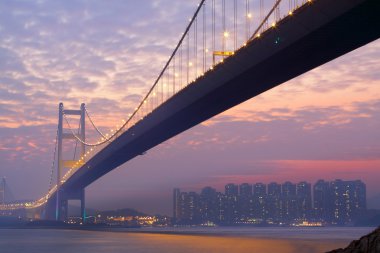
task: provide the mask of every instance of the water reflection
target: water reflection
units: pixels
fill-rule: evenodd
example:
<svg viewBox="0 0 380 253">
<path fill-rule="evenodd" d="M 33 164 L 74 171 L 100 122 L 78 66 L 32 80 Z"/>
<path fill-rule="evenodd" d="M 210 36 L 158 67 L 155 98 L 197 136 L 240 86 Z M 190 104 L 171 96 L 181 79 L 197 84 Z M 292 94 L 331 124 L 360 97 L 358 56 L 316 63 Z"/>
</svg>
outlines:
<svg viewBox="0 0 380 253">
<path fill-rule="evenodd" d="M 339 230 L 334 229 L 306 230 L 284 230 L 270 228 L 272 229 L 218 229 L 209 231 L 205 230 L 191 230 L 171 231 L 171 233 L 183 232 L 188 234 L 165 234 L 170 231 L 153 231 L 158 233 L 137 233 L 94 231 L 62 230 L 47 229 L 43 230 L 37 229 L 0 229 L 0 253 L 38 253 L 53 252 L 57 253 L 70 252 L 93 253 L 108 252 L 167 253 L 189 253 L 200 252 L 237 253 L 250 252 L 271 253 L 275 252 L 292 253 L 312 253 L 323 252 L 337 248 L 346 246 L 349 241 L 372 230 L 368 228 L 339 229 L 346 237 L 335 238 Z M 309 232 L 310 237 L 306 236 Z"/>
</svg>

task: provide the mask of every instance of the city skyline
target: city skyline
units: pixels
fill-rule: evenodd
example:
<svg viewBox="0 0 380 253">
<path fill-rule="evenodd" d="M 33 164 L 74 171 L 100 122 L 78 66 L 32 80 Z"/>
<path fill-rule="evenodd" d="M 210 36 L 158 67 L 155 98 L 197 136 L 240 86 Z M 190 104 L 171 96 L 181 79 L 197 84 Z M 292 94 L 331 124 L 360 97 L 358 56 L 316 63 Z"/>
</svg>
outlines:
<svg viewBox="0 0 380 253">
<path fill-rule="evenodd" d="M 365 220 L 367 209 L 366 186 L 361 180 L 347 181 L 342 180 L 326 181 L 321 179 L 312 185 L 305 181 L 295 183 L 288 181 L 281 184 L 276 182 L 265 184 L 261 182 L 237 184 L 232 183 L 226 184 L 223 191 L 219 191 L 209 186 L 205 186 L 197 192 L 193 191 L 185 192 L 178 188 L 173 189 L 173 223 L 180 225 L 197 225 L 201 224 L 218 225 L 299 225 L 310 226 L 359 224 L 360 220 Z"/>
<path fill-rule="evenodd" d="M 100 179 L 87 189 L 87 206 L 102 209 L 107 207 L 122 208 L 128 203 L 143 211 L 169 212 L 166 197 L 171 195 L 171 189 L 180 185 L 190 189 L 207 184 L 221 186 L 228 182 L 281 181 L 301 179 L 314 182 L 323 175 L 327 181 L 342 178 L 349 180 L 359 178 L 367 183 L 369 198 L 380 197 L 380 189 L 376 179 L 380 177 L 380 132 L 380 118 L 378 112 L 380 108 L 380 41 L 378 40 L 326 64 L 225 112 L 162 144 Z M 198 1 L 179 3 L 166 0 L 138 3 L 131 1 L 95 2 L 91 5 L 83 1 L 67 1 L 63 3 L 35 2 L 22 2 L 0 3 L 0 57 L 0 96 L 1 102 L 0 113 L 0 158 L 1 164 L 0 177 L 5 176 L 16 197 L 20 199 L 37 199 L 47 191 L 58 113 L 58 103 L 62 101 L 70 108 L 77 109 L 82 102 L 86 103 L 96 122 L 105 130 L 113 126 L 134 107 L 149 88 L 173 49 L 187 22 L 187 17 L 193 13 Z"/>
</svg>

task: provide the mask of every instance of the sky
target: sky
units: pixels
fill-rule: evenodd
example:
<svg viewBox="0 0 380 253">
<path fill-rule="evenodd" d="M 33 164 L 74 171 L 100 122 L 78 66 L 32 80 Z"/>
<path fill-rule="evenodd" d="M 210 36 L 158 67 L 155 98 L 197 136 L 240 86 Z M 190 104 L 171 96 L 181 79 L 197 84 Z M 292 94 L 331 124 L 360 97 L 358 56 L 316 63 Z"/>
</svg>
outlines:
<svg viewBox="0 0 380 253">
<path fill-rule="evenodd" d="M 212 186 L 221 191 L 226 183 L 284 182 L 289 181 L 296 183 L 305 180 L 314 183 L 319 179 L 331 180 L 338 179 L 348 180 L 361 179 L 366 183 L 369 206 L 380 208 L 380 188 L 378 181 L 380 173 L 380 40 L 377 40 L 247 101 L 163 143 L 105 175 L 86 189 L 86 205 L 100 210 L 129 207 L 150 213 L 171 214 L 172 191 L 175 186 L 187 191 L 198 191 L 205 186 Z M 197 6 L 197 0 L 91 1 L 82 0 L 50 1 L 33 1 L 1 0 L 0 5 L 0 177 L 5 177 L 16 199 L 37 199 L 48 191 L 58 117 L 58 103 L 63 102 L 66 108 L 79 109 L 80 103 L 85 103 L 95 122 L 103 130 L 109 129 L 131 112 L 151 86 L 169 57 Z"/>
</svg>

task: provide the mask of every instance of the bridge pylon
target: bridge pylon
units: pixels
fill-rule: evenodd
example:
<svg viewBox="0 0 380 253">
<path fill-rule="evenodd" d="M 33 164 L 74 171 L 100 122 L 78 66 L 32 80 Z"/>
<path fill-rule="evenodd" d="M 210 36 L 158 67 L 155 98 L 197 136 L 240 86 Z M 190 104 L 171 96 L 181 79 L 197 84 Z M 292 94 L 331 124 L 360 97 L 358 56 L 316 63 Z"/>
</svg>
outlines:
<svg viewBox="0 0 380 253">
<path fill-rule="evenodd" d="M 63 182 L 62 177 L 66 169 L 70 169 L 75 163 L 80 162 L 79 158 L 85 156 L 85 115 L 85 105 L 83 102 L 79 110 L 70 110 L 64 109 L 63 103 L 59 103 L 59 114 L 57 146 L 57 189 L 55 198 L 49 203 L 47 203 L 47 215 L 49 219 L 55 218 L 55 220 L 64 221 L 68 219 L 68 200 L 80 200 L 81 204 L 81 216 L 84 224 L 86 216 L 85 209 L 85 189 L 67 189 L 61 186 Z M 79 143 L 80 151 L 77 160 L 70 160 L 65 160 L 63 154 L 63 143 L 65 139 L 74 140 L 78 137 L 82 141 Z M 79 130 L 76 136 L 71 132 L 66 132 L 63 126 L 64 117 L 69 115 L 79 116 Z M 52 214 L 53 209 L 56 213 Z"/>
</svg>

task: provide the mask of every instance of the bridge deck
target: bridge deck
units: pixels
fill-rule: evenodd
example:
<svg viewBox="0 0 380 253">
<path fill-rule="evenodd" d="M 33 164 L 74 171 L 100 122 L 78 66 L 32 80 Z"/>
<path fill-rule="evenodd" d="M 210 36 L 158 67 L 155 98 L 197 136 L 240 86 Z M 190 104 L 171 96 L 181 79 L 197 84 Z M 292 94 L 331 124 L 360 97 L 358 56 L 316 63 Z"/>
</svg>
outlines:
<svg viewBox="0 0 380 253">
<path fill-rule="evenodd" d="M 64 183 L 63 188 L 69 190 L 83 189 L 97 179 L 120 165 L 178 134 L 240 103 L 258 95 L 299 75 L 366 44 L 380 37 L 380 1 L 376 0 L 317 0 L 310 6 L 303 7 L 292 16 L 287 17 L 277 24 L 276 28 L 270 29 L 245 47 L 237 51 L 234 56 L 227 58 L 224 63 L 217 66 L 174 96 L 133 127 L 127 131 L 92 158 Z"/>
</svg>

